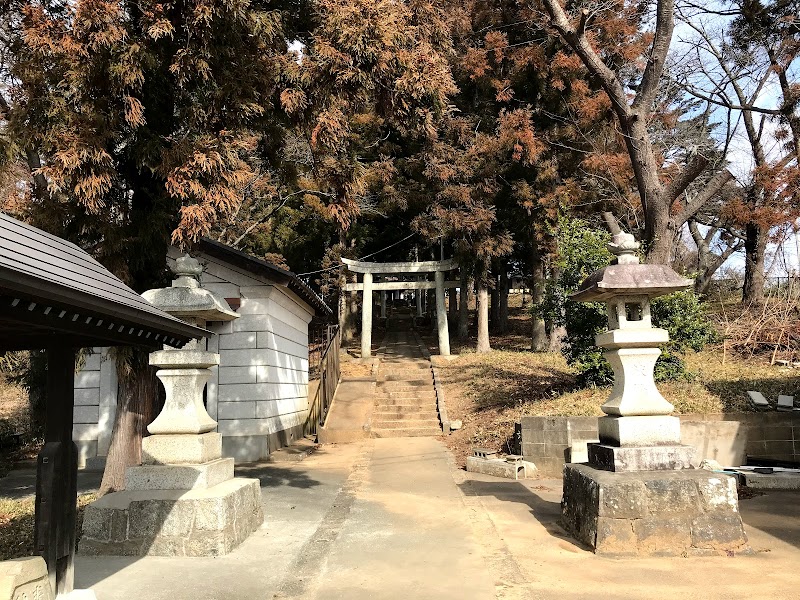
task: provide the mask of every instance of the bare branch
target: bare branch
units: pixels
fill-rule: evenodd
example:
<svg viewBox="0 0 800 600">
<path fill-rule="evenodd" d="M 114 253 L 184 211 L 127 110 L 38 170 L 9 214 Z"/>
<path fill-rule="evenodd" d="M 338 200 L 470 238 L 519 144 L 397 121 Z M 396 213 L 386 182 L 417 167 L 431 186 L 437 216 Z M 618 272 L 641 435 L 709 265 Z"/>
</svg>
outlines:
<svg viewBox="0 0 800 600">
<path fill-rule="evenodd" d="M 692 217 L 724 187 L 733 177 L 729 170 L 725 169 L 715 174 L 709 181 L 701 192 L 685 204 L 684 209 L 672 217 L 672 222 L 676 224 L 682 224 Z"/>
<path fill-rule="evenodd" d="M 664 197 L 667 201 L 671 202 L 680 196 L 692 182 L 696 180 L 709 164 L 708 159 L 701 155 L 695 155 L 681 171 L 676 178 L 671 181 L 664 191 Z"/>
<path fill-rule="evenodd" d="M 633 109 L 637 111 L 643 109 L 649 114 L 656 96 L 671 42 L 674 26 L 674 0 L 658 0 L 657 7 L 655 34 L 641 84 L 632 105 Z"/>
</svg>

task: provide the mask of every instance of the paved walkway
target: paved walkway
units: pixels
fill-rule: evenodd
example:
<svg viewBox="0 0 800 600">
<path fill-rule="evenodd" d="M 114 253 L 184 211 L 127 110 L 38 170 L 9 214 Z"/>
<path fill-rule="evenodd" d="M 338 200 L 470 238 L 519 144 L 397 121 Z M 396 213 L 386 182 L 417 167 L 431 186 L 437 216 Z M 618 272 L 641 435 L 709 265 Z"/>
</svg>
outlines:
<svg viewBox="0 0 800 600">
<path fill-rule="evenodd" d="M 596 557 L 575 544 L 558 526 L 560 482 L 552 480 L 505 481 L 456 469 L 441 441 L 431 438 L 389 438 L 322 447 L 303 462 L 261 465 L 240 469 L 238 474 L 261 479 L 266 523 L 231 555 L 214 559 L 77 557 L 76 584 L 95 589 L 98 599 L 206 600 L 300 598 L 312 600 L 415 599 L 521 600 L 526 599 L 582 600 L 661 599 L 798 599 L 796 566 L 800 561 L 800 492 L 775 492 L 740 502 L 754 556 L 617 560 Z"/>
</svg>

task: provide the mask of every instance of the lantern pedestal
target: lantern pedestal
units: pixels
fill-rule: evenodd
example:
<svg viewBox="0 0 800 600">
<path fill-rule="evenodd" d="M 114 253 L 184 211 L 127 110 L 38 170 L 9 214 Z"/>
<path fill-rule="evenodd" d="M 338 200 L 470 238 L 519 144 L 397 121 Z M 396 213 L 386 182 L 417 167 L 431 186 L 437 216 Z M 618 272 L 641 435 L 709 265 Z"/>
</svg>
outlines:
<svg viewBox="0 0 800 600">
<path fill-rule="evenodd" d="M 728 555 L 750 552 L 738 510 L 738 499 L 735 478 L 702 470 L 685 469 L 669 471 L 608 472 L 589 465 L 567 464 L 564 471 L 562 510 L 562 524 L 571 535 L 597 553 L 610 556 L 685 556 Z"/>
</svg>

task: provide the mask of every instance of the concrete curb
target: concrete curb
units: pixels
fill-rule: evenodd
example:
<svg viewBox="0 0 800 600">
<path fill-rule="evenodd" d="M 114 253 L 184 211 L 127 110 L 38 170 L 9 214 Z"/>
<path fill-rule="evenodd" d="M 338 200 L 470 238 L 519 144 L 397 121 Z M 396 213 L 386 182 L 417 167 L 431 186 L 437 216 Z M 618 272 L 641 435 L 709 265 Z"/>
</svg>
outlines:
<svg viewBox="0 0 800 600">
<path fill-rule="evenodd" d="M 433 382 L 439 416 L 442 429 L 444 435 L 450 435 L 450 421 L 447 412 L 445 398 L 437 368 L 431 363 L 431 369 L 433 377 Z M 420 348 L 424 357 L 430 362 L 431 356 L 429 351 L 416 330 L 412 330 L 416 341 Z"/>
</svg>

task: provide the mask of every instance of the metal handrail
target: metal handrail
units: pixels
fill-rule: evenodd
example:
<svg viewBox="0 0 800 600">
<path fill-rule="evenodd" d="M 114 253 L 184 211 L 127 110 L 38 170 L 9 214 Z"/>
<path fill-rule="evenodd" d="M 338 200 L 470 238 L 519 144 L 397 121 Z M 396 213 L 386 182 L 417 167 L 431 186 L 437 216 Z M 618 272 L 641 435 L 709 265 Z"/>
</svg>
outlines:
<svg viewBox="0 0 800 600">
<path fill-rule="evenodd" d="M 340 377 L 340 362 L 339 358 L 340 346 L 340 330 L 338 325 L 329 325 L 326 331 L 328 340 L 324 350 L 320 357 L 317 371 L 319 380 L 319 384 L 313 397 L 309 397 L 309 411 L 304 427 L 304 434 L 311 436 L 316 435 L 319 426 L 323 425 L 337 388 Z"/>
</svg>

